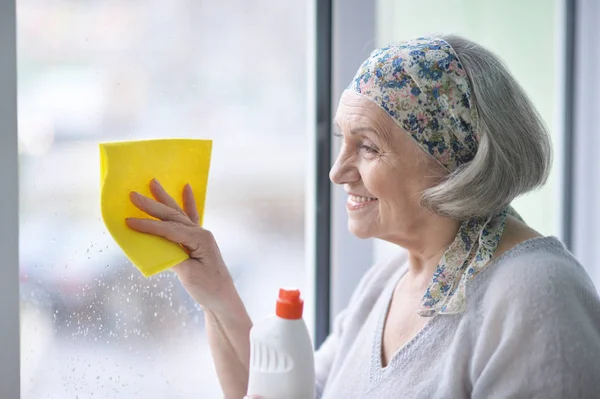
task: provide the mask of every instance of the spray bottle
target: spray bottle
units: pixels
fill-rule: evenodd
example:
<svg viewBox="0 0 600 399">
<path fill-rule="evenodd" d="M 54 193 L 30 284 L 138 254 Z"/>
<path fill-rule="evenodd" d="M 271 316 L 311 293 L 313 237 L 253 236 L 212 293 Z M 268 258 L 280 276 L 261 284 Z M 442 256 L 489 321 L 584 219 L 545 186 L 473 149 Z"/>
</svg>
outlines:
<svg viewBox="0 0 600 399">
<path fill-rule="evenodd" d="M 303 305 L 299 290 L 293 290 L 280 289 L 276 307 L 276 314 L 255 324 L 250 331 L 250 338 L 251 350 L 249 375 L 248 396 L 269 399 L 314 399 L 315 393 L 315 377 L 313 347 L 307 327 L 302 317 Z"/>
</svg>

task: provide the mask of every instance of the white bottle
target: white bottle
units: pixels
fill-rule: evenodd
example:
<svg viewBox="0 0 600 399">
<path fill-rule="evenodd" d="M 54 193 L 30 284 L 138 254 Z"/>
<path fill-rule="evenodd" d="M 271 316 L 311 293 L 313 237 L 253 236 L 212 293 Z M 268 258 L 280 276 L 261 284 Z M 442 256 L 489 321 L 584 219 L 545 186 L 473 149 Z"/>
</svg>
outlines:
<svg viewBox="0 0 600 399">
<path fill-rule="evenodd" d="M 290 290 L 280 289 L 276 309 L 276 315 L 261 321 L 253 326 L 250 332 L 251 351 L 249 377 L 248 396 L 258 396 L 265 399 L 315 399 L 315 377 L 313 347 L 307 327 L 302 317 L 303 305 L 299 290 Z"/>
</svg>

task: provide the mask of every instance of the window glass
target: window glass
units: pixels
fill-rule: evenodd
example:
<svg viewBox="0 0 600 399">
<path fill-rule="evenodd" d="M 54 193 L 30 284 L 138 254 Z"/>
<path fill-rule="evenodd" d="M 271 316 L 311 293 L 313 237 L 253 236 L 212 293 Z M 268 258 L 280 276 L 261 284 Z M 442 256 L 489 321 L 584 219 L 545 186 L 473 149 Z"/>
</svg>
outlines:
<svg viewBox="0 0 600 399">
<path fill-rule="evenodd" d="M 239 0 L 209 1 L 188 0 L 138 1 L 18 0 L 18 74 L 20 185 L 20 252 L 23 398 L 215 398 L 221 396 L 205 336 L 203 313 L 187 295 L 173 274 L 168 272 L 146 279 L 130 264 L 105 230 L 99 211 L 99 142 L 174 137 L 210 138 L 214 140 L 204 225 L 214 232 L 228 266 L 253 318 L 266 316 L 273 308 L 279 286 L 305 287 L 304 219 L 307 140 L 309 23 L 308 2 L 265 0 L 247 2 Z"/>
</svg>

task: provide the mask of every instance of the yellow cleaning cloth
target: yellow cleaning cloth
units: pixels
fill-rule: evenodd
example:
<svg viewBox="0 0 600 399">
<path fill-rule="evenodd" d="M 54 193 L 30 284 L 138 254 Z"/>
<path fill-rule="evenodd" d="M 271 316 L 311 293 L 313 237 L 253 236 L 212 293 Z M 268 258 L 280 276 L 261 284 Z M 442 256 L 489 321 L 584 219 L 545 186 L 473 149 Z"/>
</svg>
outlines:
<svg viewBox="0 0 600 399">
<path fill-rule="evenodd" d="M 101 209 L 104 222 L 109 232 L 131 261 L 146 278 L 174 266 L 188 258 L 186 252 L 178 245 L 163 238 L 136 232 L 126 226 L 125 221 L 126 217 L 150 217 L 139 210 L 130 202 L 129 195 L 132 190 L 152 198 L 149 188 L 150 179 L 156 178 L 167 192 L 182 206 L 182 191 L 185 185 L 189 183 L 194 193 L 201 225 L 203 216 L 212 145 L 212 140 L 176 139 L 148 140 L 105 143 L 100 144 L 101 178 Z"/>
</svg>

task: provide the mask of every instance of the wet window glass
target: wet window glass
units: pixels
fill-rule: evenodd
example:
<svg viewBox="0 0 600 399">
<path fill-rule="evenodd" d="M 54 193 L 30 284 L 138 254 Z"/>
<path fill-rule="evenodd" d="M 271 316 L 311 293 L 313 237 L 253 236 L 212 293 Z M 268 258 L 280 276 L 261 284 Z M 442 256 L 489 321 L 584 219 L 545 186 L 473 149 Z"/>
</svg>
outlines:
<svg viewBox="0 0 600 399">
<path fill-rule="evenodd" d="M 98 142 L 176 137 L 213 139 L 213 150 L 204 223 L 215 235 L 226 262 L 253 319 L 271 313 L 279 286 L 305 287 L 304 220 L 307 152 L 308 68 L 307 56 L 309 49 L 308 2 L 265 0 L 247 2 L 238 0 L 214 1 L 183 0 L 139 1 L 18 0 L 18 87 L 20 187 L 20 270 L 22 345 L 22 398 L 215 398 L 221 395 L 205 335 L 203 313 L 181 286 L 173 273 L 167 272 L 146 279 L 138 272 L 108 234 L 100 217 Z"/>
</svg>

